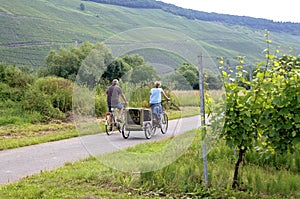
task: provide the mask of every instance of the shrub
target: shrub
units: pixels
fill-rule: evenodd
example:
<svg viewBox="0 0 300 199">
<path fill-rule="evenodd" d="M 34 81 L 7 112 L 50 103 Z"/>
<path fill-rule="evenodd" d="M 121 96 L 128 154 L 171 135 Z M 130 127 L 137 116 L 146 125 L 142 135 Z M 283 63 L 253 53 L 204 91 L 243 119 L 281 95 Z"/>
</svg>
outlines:
<svg viewBox="0 0 300 199">
<path fill-rule="evenodd" d="M 104 93 L 96 94 L 95 99 L 95 112 L 97 117 L 104 116 L 104 115 L 108 110 L 107 106 L 106 97 L 105 93 L 103 92 Z"/>
<path fill-rule="evenodd" d="M 41 78 L 36 81 L 30 88 L 26 93 L 23 100 L 23 107 L 25 110 L 36 111 L 42 114 L 47 120 L 52 118 L 55 119 L 64 119 L 65 113 L 72 110 L 72 99 L 73 83 L 70 81 L 62 78 L 52 77 L 44 77 L 46 78 Z"/>
<path fill-rule="evenodd" d="M 11 87 L 25 87 L 29 84 L 32 84 L 34 80 L 34 77 L 29 74 L 27 74 L 21 70 L 21 69 L 14 66 L 8 66 L 3 68 L 5 69 L 2 72 L 3 66 L 1 69 L 2 73 L 1 74 L 2 78 L 2 82 L 6 83 L 7 84 Z"/>
</svg>

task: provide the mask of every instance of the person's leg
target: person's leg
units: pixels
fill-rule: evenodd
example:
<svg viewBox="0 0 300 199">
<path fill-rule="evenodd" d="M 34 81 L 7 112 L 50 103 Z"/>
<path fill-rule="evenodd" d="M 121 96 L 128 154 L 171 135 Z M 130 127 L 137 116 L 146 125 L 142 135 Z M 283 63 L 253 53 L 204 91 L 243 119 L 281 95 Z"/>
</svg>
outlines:
<svg viewBox="0 0 300 199">
<path fill-rule="evenodd" d="M 118 110 L 117 121 L 119 122 L 123 122 L 121 119 L 121 117 L 123 113 L 123 107 L 121 103 L 119 103 L 117 109 L 118 107 L 119 112 Z"/>
<path fill-rule="evenodd" d="M 158 113 L 157 114 L 159 122 L 161 122 L 162 106 L 160 103 L 158 106 Z"/>
<path fill-rule="evenodd" d="M 117 121 L 121 122 L 121 117 L 123 113 L 123 108 L 119 109 L 119 110 L 117 118 Z"/>
</svg>

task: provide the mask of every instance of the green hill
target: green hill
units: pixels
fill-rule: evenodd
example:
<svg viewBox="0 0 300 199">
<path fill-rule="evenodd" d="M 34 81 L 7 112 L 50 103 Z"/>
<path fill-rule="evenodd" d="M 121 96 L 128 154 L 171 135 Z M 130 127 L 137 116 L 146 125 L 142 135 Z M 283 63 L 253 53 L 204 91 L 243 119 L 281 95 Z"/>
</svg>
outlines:
<svg viewBox="0 0 300 199">
<path fill-rule="evenodd" d="M 265 31 L 244 26 L 218 22 L 213 22 L 191 19 L 170 13 L 160 9 L 134 8 L 76 0 L 32 0 L 28 1 L 16 0 L 12 1 L 0 0 L 0 62 L 19 65 L 28 65 L 34 68 L 45 65 L 45 57 L 50 50 L 59 48 L 72 46 L 85 41 L 96 42 L 104 41 L 112 36 L 122 32 L 138 28 L 155 27 L 159 27 L 177 31 L 194 39 L 199 45 L 203 46 L 214 60 L 221 56 L 226 57 L 229 61 L 234 62 L 236 56 L 246 56 L 247 64 L 253 65 L 256 62 L 264 59 L 263 50 L 267 47 L 264 36 Z M 292 34 L 280 32 L 271 32 L 272 50 L 277 46 L 281 46 L 281 51 L 288 53 L 291 48 L 296 55 L 300 52 L 300 37 Z M 84 4 L 84 10 L 80 9 L 80 3 Z"/>
</svg>

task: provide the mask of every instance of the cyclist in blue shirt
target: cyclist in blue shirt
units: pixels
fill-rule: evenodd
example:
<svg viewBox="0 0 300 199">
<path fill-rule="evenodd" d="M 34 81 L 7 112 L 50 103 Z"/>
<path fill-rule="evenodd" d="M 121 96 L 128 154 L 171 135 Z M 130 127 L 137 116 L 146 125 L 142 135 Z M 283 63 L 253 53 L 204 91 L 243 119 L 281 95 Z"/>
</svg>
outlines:
<svg viewBox="0 0 300 199">
<path fill-rule="evenodd" d="M 161 84 L 159 81 L 157 81 L 154 83 L 155 87 L 150 90 L 150 107 L 152 111 L 152 113 L 156 115 L 160 121 L 160 114 L 162 109 L 161 104 L 161 96 L 163 95 L 166 100 L 167 98 L 168 102 L 170 99 L 166 94 L 162 88 L 160 88 Z M 153 108 L 155 107 L 159 107 L 159 111 L 157 114 L 157 110 Z"/>
</svg>

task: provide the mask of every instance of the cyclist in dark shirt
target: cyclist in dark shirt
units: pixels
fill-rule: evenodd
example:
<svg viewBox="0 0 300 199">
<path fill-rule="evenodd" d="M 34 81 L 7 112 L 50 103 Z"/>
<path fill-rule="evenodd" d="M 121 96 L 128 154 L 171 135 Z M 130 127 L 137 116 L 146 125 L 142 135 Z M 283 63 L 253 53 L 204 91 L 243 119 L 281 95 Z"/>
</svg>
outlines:
<svg viewBox="0 0 300 199">
<path fill-rule="evenodd" d="M 122 122 L 120 118 L 122 114 L 123 110 L 123 106 L 121 102 L 120 104 L 119 97 L 120 95 L 124 102 L 125 103 L 127 104 L 127 101 L 125 96 L 122 90 L 119 86 L 119 81 L 116 79 L 114 79 L 111 86 L 109 86 L 106 92 L 107 96 L 107 103 L 109 112 L 112 112 L 111 108 L 118 108 L 119 110 L 117 117 L 117 121 L 120 122 Z"/>
</svg>

